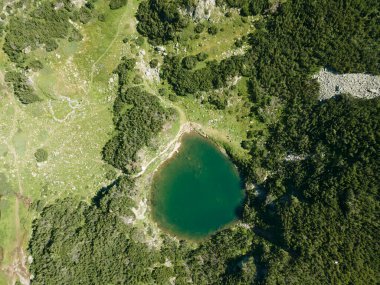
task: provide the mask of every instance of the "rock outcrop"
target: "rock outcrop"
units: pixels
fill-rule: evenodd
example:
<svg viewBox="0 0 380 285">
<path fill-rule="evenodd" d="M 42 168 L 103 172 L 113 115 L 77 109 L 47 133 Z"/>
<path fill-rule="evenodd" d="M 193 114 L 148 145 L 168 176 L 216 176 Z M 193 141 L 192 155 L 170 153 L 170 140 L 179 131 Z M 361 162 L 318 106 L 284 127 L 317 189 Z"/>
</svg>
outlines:
<svg viewBox="0 0 380 285">
<path fill-rule="evenodd" d="M 192 17 L 192 19 L 197 21 L 206 19 L 207 21 L 211 16 L 212 12 L 215 8 L 216 5 L 215 0 L 198 0 L 198 2 L 195 6 L 187 8 L 185 13 L 191 17 Z"/>
</svg>

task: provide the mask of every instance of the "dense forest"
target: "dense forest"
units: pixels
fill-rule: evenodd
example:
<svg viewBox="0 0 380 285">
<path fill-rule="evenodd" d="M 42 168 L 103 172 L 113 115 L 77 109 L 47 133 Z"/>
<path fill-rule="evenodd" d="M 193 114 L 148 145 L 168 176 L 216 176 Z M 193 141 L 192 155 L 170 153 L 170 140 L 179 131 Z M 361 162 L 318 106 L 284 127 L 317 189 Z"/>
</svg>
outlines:
<svg viewBox="0 0 380 285">
<path fill-rule="evenodd" d="M 136 16 L 138 21 L 137 30 L 143 35 L 148 37 L 152 44 L 159 44 L 166 43 L 167 41 L 175 39 L 176 33 L 187 26 L 189 19 L 180 13 L 179 8 L 183 8 L 188 5 L 191 5 L 191 0 L 172 1 L 168 1 L 148 0 L 150 1 L 145 1 L 140 4 Z"/>
<path fill-rule="evenodd" d="M 160 132 L 165 122 L 174 115 L 173 111 L 164 109 L 160 104 L 158 98 L 146 92 L 139 86 L 130 87 L 131 83 L 130 73 L 133 69 L 135 65 L 135 60 L 124 58 L 115 71 L 118 75 L 119 81 L 118 95 L 115 101 L 113 110 L 116 133 L 112 139 L 105 145 L 103 152 L 103 157 L 105 161 L 127 173 L 132 173 L 137 171 L 137 160 L 138 162 L 137 153 L 143 146 L 147 146 L 151 139 Z"/>
<path fill-rule="evenodd" d="M 378 192 L 380 183 L 378 175 L 379 167 L 379 121 L 380 99 L 367 100 L 353 99 L 346 95 L 312 105 L 297 114 L 293 107 L 289 112 L 273 130 L 267 144 L 268 154 L 261 162 L 256 160 L 252 165 L 253 169 L 259 164 L 272 174 L 257 187 L 257 192 L 250 193 L 245 214 L 247 222 L 256 224 L 258 234 L 271 240 L 273 244 L 286 250 L 292 258 L 280 256 L 274 258 L 268 265 L 267 280 L 290 280 L 298 284 L 325 284 L 329 283 L 354 284 L 375 284 L 378 280 L 377 273 L 380 265 L 378 261 L 379 247 L 375 239 L 378 234 L 377 222 L 379 210 Z"/>
<path fill-rule="evenodd" d="M 175 276 L 175 284 L 374 284 L 380 283 L 379 232 L 379 124 L 380 99 L 355 99 L 346 94 L 322 101 L 318 100 L 319 86 L 311 75 L 324 65 L 338 72 L 365 72 L 380 75 L 380 25 L 380 5 L 378 1 L 349 0 L 345 1 L 288 1 L 273 8 L 267 2 L 242 1 L 225 1 L 229 6 L 242 8 L 241 16 L 266 13 L 246 40 L 251 48 L 245 55 L 228 58 L 219 62 L 210 61 L 201 69 L 193 69 L 195 58 L 183 59 L 169 54 L 165 59 L 163 75 L 179 96 L 224 87 L 227 78 L 238 75 L 248 78 L 249 97 L 253 105 L 250 116 L 260 119 L 260 111 L 269 107 L 270 102 L 276 98 L 283 107 L 274 124 L 267 123 L 269 132 L 250 134 L 244 145 L 250 149 L 251 160 L 238 163 L 247 183 L 255 186 L 248 190 L 241 221 L 245 226 L 236 226 L 219 232 L 196 244 L 186 241 L 176 241 L 162 232 L 162 247 L 148 248 L 145 235 L 136 225 L 126 223 L 126 218 L 133 215 L 130 210 L 134 203 L 130 196 L 134 186 L 134 182 L 123 176 L 106 188 L 101 190 L 90 205 L 69 200 L 64 200 L 45 208 L 35 223 L 29 247 L 34 260 L 30 267 L 34 277 L 33 284 L 140 284 L 167 284 Z M 131 83 L 129 72 L 135 66 L 132 59 L 123 59 L 116 71 L 119 76 L 119 90 L 114 106 L 115 137 L 105 146 L 104 155 L 105 160 L 129 174 L 137 151 L 159 132 L 164 121 L 170 117 L 156 99 Z M 139 32 L 157 44 L 176 40 L 176 35 L 186 23 L 173 9 L 174 2 L 149 0 L 141 3 L 137 16 L 139 20 Z M 147 120 L 152 123 L 148 126 L 141 124 Z"/>
</svg>

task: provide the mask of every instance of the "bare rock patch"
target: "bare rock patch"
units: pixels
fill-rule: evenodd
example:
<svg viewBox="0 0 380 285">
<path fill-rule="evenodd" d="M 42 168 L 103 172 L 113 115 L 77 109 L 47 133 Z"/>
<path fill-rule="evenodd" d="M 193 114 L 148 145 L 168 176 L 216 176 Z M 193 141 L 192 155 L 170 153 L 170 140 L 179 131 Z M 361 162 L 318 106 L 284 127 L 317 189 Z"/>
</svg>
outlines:
<svg viewBox="0 0 380 285">
<path fill-rule="evenodd" d="M 320 100 L 328 99 L 334 96 L 345 93 L 349 93 L 354 97 L 360 98 L 371 99 L 380 96 L 380 76 L 376 76 L 368 74 L 359 73 L 337 74 L 326 69 L 322 69 L 319 73 L 314 76 L 320 84 Z"/>
</svg>

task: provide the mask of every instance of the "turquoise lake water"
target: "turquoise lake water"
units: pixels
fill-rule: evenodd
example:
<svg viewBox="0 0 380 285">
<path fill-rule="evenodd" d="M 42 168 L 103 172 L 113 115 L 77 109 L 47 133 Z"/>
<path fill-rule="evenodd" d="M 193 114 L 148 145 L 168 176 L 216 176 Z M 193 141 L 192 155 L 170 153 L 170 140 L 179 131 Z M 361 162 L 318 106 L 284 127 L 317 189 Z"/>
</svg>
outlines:
<svg viewBox="0 0 380 285">
<path fill-rule="evenodd" d="M 244 198 L 244 192 L 241 186 L 241 180 L 237 169 L 227 157 L 210 141 L 195 133 L 190 133 L 182 137 L 181 146 L 178 153 L 159 168 L 154 177 L 153 182 L 152 209 L 153 217 L 161 227 L 181 237 L 193 239 L 200 239 L 218 230 L 237 219 L 239 210 Z"/>
</svg>

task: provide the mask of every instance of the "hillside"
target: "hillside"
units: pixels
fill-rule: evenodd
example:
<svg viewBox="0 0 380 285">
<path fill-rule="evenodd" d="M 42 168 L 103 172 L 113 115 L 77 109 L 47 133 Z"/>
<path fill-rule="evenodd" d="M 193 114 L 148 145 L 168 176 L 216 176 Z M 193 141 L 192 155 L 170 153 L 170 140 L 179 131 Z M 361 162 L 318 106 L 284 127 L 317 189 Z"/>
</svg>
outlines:
<svg viewBox="0 0 380 285">
<path fill-rule="evenodd" d="M 324 1 L 220 0 L 143 1 L 125 0 L 43 0 L 21 1 L 0 1 L 0 33 L 0 284 L 378 284 L 380 270 L 378 236 L 379 201 L 380 41 L 380 4 L 375 0 Z M 194 130 L 215 143 L 236 165 L 243 180 L 246 198 L 238 214 L 238 220 L 201 240 L 182 239 L 162 229 L 152 216 L 152 182 L 157 169 L 178 151 L 182 134 Z"/>
</svg>

